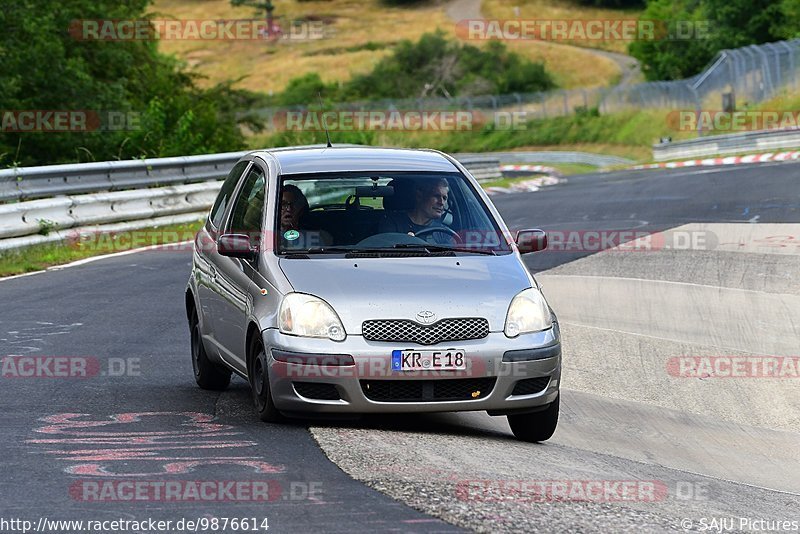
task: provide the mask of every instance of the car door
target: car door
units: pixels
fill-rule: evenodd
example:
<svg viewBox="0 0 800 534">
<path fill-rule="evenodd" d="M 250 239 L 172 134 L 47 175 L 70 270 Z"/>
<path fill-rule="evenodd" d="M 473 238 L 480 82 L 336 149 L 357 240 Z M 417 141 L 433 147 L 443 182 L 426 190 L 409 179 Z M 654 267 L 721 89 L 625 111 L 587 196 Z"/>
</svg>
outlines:
<svg viewBox="0 0 800 534">
<path fill-rule="evenodd" d="M 200 309 L 199 315 L 202 335 L 216 346 L 217 345 L 213 330 L 212 309 L 217 291 L 215 287 L 216 281 L 215 244 L 226 215 L 229 211 L 237 186 L 244 173 L 251 163 L 247 161 L 241 161 L 236 164 L 227 176 L 211 209 L 205 225 L 199 232 L 196 241 L 194 260 L 194 276 L 196 281 L 197 293 Z"/>
<path fill-rule="evenodd" d="M 241 371 L 246 372 L 245 344 L 247 321 L 247 311 L 252 304 L 248 290 L 256 267 L 256 260 L 250 261 L 222 256 L 215 249 L 213 260 L 216 270 L 216 292 L 212 315 L 214 334 L 224 359 Z M 246 173 L 232 206 L 224 228 L 224 233 L 245 234 L 250 235 L 252 245 L 257 246 L 260 242 L 266 193 L 266 177 L 264 172 L 258 165 L 252 165 Z"/>
</svg>

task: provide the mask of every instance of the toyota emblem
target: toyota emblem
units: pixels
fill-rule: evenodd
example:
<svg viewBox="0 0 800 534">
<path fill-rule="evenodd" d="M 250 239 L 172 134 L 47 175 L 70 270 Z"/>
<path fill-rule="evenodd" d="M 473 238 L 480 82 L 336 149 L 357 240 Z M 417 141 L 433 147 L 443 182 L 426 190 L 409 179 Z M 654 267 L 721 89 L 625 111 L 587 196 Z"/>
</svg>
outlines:
<svg viewBox="0 0 800 534">
<path fill-rule="evenodd" d="M 436 316 L 433 312 L 429 311 L 420 311 L 416 316 L 419 321 L 424 324 L 429 324 L 435 321 Z"/>
</svg>

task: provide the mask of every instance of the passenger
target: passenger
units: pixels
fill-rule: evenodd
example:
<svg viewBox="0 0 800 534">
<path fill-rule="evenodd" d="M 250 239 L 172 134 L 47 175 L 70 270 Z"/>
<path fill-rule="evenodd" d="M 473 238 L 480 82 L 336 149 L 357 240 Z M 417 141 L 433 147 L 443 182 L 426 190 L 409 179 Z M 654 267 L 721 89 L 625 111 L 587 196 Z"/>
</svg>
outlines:
<svg viewBox="0 0 800 534">
<path fill-rule="evenodd" d="M 331 234 L 323 230 L 314 230 L 307 227 L 304 223 L 304 218 L 309 210 L 309 202 L 301 190 L 295 185 L 289 184 L 282 187 L 280 207 L 280 226 L 281 248 L 298 249 L 325 246 L 332 244 Z"/>
<path fill-rule="evenodd" d="M 291 185 L 284 185 L 281 196 L 280 211 L 280 219 L 281 233 L 291 230 L 301 231 L 301 219 L 308 212 L 309 206 L 308 200 L 298 187 L 290 184 Z"/>
</svg>

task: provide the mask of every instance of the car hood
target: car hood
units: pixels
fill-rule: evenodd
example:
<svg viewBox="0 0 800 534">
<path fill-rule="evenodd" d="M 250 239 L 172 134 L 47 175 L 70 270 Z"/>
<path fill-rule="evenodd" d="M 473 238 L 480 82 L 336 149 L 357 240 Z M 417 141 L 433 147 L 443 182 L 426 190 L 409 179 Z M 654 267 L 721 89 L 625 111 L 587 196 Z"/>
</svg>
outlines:
<svg viewBox="0 0 800 534">
<path fill-rule="evenodd" d="M 417 314 L 423 311 L 435 313 L 435 320 L 459 317 L 483 317 L 489 320 L 490 331 L 502 331 L 510 302 L 517 293 L 531 286 L 531 278 L 515 254 L 497 256 L 477 256 L 345 259 L 341 258 L 281 259 L 279 265 L 295 291 L 315 295 L 327 301 L 339 315 L 348 334 L 360 335 L 362 322 L 371 319 L 407 319 L 418 321 Z"/>
</svg>

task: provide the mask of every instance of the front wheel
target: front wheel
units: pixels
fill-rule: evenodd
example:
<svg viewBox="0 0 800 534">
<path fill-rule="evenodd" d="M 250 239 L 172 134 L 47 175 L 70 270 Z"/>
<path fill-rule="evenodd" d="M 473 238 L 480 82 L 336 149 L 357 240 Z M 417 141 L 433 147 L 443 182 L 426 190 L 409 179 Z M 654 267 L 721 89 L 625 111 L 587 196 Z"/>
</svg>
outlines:
<svg viewBox="0 0 800 534">
<path fill-rule="evenodd" d="M 257 413 L 261 421 L 274 423 L 284 421 L 285 419 L 274 405 L 269 384 L 268 367 L 268 360 L 266 352 L 260 340 L 255 340 L 251 346 L 249 380 Z"/>
<path fill-rule="evenodd" d="M 223 390 L 227 388 L 231 380 L 231 372 L 213 363 L 208 357 L 203 344 L 196 312 L 193 312 L 190 325 L 192 362 L 195 378 L 197 383 L 202 389 L 215 390 Z"/>
<path fill-rule="evenodd" d="M 545 410 L 532 413 L 513 415 L 508 415 L 507 418 L 512 432 L 517 439 L 529 442 L 539 442 L 548 440 L 554 433 L 556 429 L 558 421 L 560 398 L 560 394 Z"/>
</svg>

